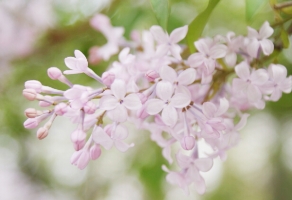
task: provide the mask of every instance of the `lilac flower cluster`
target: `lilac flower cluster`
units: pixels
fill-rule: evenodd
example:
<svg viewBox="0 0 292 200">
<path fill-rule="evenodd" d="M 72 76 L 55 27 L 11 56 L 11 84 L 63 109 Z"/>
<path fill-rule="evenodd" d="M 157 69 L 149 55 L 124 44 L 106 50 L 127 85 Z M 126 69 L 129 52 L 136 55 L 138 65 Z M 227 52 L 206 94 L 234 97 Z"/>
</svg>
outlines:
<svg viewBox="0 0 292 200">
<path fill-rule="evenodd" d="M 213 159 L 219 156 L 222 160 L 226 160 L 226 151 L 238 143 L 239 139 L 239 130 L 245 126 L 249 114 L 244 113 L 251 108 L 264 109 L 266 101 L 277 101 L 283 93 L 291 93 L 292 81 L 292 76 L 287 77 L 287 71 L 285 67 L 279 64 L 271 64 L 267 67 L 258 65 L 260 56 L 268 56 L 274 51 L 273 41 L 267 39 L 274 33 L 268 22 L 264 22 L 259 32 L 249 27 L 247 36 L 237 36 L 231 32 L 226 35 L 200 39 L 194 43 L 197 53 L 189 54 L 187 47 L 179 44 L 185 37 L 188 31 L 188 26 L 175 29 L 170 35 L 158 26 L 152 26 L 149 31 L 133 32 L 131 36 L 132 41 L 127 41 L 123 36 L 124 29 L 120 27 L 112 27 L 109 20 L 106 16 L 98 14 L 90 22 L 93 27 L 104 34 L 108 41 L 103 47 L 93 47 L 90 51 L 89 61 L 96 63 L 106 60 L 120 51 L 119 60 L 112 63 L 107 71 L 100 76 L 88 67 L 88 61 L 81 51 L 75 50 L 75 57 L 69 57 L 65 59 L 65 64 L 70 69 L 63 72 L 55 67 L 48 68 L 48 75 L 51 79 L 60 81 L 68 86 L 67 90 L 63 91 L 42 85 L 39 81 L 31 80 L 26 82 L 23 94 L 29 101 L 38 100 L 40 106 L 49 109 L 42 111 L 31 108 L 26 109 L 25 113 L 28 118 L 24 123 L 24 127 L 30 129 L 35 128 L 42 122 L 47 120 L 43 126 L 37 130 L 37 136 L 40 140 L 46 137 L 53 122 L 57 116 L 66 116 L 76 125 L 76 130 L 70 135 L 75 151 L 71 158 L 71 163 L 83 170 L 91 160 L 96 160 L 101 154 L 102 148 L 108 150 L 114 147 L 123 152 L 134 146 L 125 142 L 129 134 L 125 122 L 131 122 L 141 129 L 150 130 L 152 139 L 163 149 L 162 153 L 169 163 L 173 163 L 173 146 L 179 147 L 175 155 L 180 171 L 172 171 L 163 165 L 163 170 L 168 173 L 166 178 L 170 183 L 178 185 L 187 193 L 189 187 L 193 182 L 198 193 L 203 194 L 206 189 L 205 182 L 201 174 L 210 170 L 213 165 Z M 81 74 L 87 74 L 103 86 L 95 88 L 71 83 L 63 74 Z M 199 152 L 201 142 L 206 143 L 213 149 L 213 153 L 205 154 Z"/>
</svg>

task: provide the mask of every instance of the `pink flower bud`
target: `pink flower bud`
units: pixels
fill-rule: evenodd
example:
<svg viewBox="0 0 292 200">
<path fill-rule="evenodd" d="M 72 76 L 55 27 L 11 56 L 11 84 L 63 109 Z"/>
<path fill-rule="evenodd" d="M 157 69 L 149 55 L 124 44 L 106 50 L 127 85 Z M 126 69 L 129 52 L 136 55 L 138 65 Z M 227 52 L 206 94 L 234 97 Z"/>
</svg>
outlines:
<svg viewBox="0 0 292 200">
<path fill-rule="evenodd" d="M 101 150 L 100 145 L 94 144 L 90 149 L 90 158 L 93 160 L 95 160 L 99 158 L 101 154 Z"/>
<path fill-rule="evenodd" d="M 77 151 L 83 148 L 85 144 L 86 134 L 85 132 L 80 129 L 78 129 L 74 131 L 71 135 L 71 140 L 73 143 L 75 150 L 77 150 Z"/>
<path fill-rule="evenodd" d="M 145 76 L 147 80 L 151 82 L 155 80 L 155 79 L 159 77 L 159 74 L 154 70 L 150 70 L 146 72 Z"/>
<path fill-rule="evenodd" d="M 186 150 L 190 150 L 194 148 L 196 142 L 194 137 L 192 136 L 184 136 L 181 140 L 180 142 L 183 149 Z"/>
<path fill-rule="evenodd" d="M 37 127 L 39 123 L 38 119 L 34 118 L 30 118 L 28 119 L 23 123 L 25 124 L 23 124 L 26 129 L 32 129 Z"/>
<path fill-rule="evenodd" d="M 42 127 L 38 129 L 37 134 L 37 138 L 40 139 L 40 140 L 45 138 L 46 136 L 47 138 L 48 133 L 48 129 L 46 127 Z"/>
<path fill-rule="evenodd" d="M 60 103 L 54 107 L 56 108 L 54 109 L 55 113 L 56 114 L 61 116 L 65 114 L 68 110 L 67 104 L 63 103 Z"/>
<path fill-rule="evenodd" d="M 110 72 L 104 72 L 102 75 L 102 79 L 103 83 L 107 86 L 109 86 L 114 82 L 115 78 L 115 74 L 114 74 Z"/>
<path fill-rule="evenodd" d="M 27 99 L 31 101 L 35 100 L 37 97 L 37 92 L 33 89 L 24 89 L 23 92 L 23 96 Z"/>
<path fill-rule="evenodd" d="M 42 114 L 42 111 L 39 111 L 33 108 L 29 108 L 25 110 L 25 113 L 26 117 L 30 118 L 34 118 Z"/>
<path fill-rule="evenodd" d="M 76 166 L 80 169 L 81 169 L 81 170 L 85 168 L 89 162 L 90 161 L 89 152 L 84 150 L 82 150 L 74 152 L 72 156 L 71 157 L 71 163 Z"/>
<path fill-rule="evenodd" d="M 85 113 L 87 114 L 91 114 L 95 113 L 96 109 L 96 104 L 94 104 L 94 103 L 90 101 L 86 103 L 83 108 Z"/>
<path fill-rule="evenodd" d="M 31 81 L 26 81 L 25 84 L 25 88 L 28 89 L 33 89 L 38 93 L 42 92 L 42 85 L 39 81 L 33 80 L 29 80 Z"/>
<path fill-rule="evenodd" d="M 61 70 L 56 67 L 50 67 L 47 71 L 48 76 L 53 80 L 57 80 L 58 79 L 62 76 L 64 75 L 62 74 Z"/>
</svg>

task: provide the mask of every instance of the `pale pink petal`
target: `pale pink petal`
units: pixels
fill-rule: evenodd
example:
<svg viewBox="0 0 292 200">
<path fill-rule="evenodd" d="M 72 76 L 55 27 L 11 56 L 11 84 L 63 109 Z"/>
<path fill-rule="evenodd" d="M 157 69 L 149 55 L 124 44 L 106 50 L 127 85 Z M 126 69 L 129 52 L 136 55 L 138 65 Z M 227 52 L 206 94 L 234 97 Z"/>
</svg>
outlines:
<svg viewBox="0 0 292 200">
<path fill-rule="evenodd" d="M 79 169 L 83 170 L 88 164 L 90 160 L 90 157 L 88 152 L 83 150 L 76 164 L 75 162 L 75 164 Z"/>
<path fill-rule="evenodd" d="M 274 32 L 273 28 L 268 24 L 270 23 L 266 21 L 262 26 L 259 31 L 259 35 L 260 39 L 266 38 L 270 37 L 273 33 Z"/>
<path fill-rule="evenodd" d="M 196 48 L 199 52 L 205 54 L 203 55 L 208 55 L 210 51 L 210 47 L 208 45 L 205 39 L 199 39 L 199 40 L 194 43 L 194 44 Z"/>
<path fill-rule="evenodd" d="M 241 117 L 240 121 L 239 122 L 234 128 L 234 129 L 238 131 L 239 130 L 240 130 L 245 126 L 247 122 L 247 118 L 249 117 L 249 114 L 243 114 Z"/>
<path fill-rule="evenodd" d="M 164 147 L 166 148 L 163 148 L 162 152 L 163 156 L 169 163 L 169 164 L 173 163 L 173 160 L 171 156 L 171 149 L 169 144 L 168 146 Z"/>
<path fill-rule="evenodd" d="M 237 54 L 233 52 L 231 53 L 226 54 L 225 59 L 226 64 L 231 67 L 232 67 L 236 64 L 237 58 Z"/>
<path fill-rule="evenodd" d="M 117 99 L 113 96 L 111 95 L 108 95 L 104 96 L 100 99 L 99 104 L 100 108 L 106 110 L 111 110 L 115 108 L 116 108 L 116 107 L 119 103 Z"/>
<path fill-rule="evenodd" d="M 185 26 L 175 29 L 172 31 L 169 38 L 171 43 L 177 43 L 183 39 L 184 39 L 188 31 L 188 27 L 186 24 Z"/>
<path fill-rule="evenodd" d="M 220 101 L 220 106 L 219 106 L 217 111 L 215 115 L 216 116 L 220 116 L 225 113 L 228 109 L 229 107 L 229 103 L 227 99 L 225 98 L 221 98 Z"/>
<path fill-rule="evenodd" d="M 159 74 L 162 79 L 162 80 L 171 82 L 172 84 L 175 80 L 176 82 L 177 76 L 177 75 L 176 71 L 172 68 L 168 66 L 164 65 L 165 66 L 162 66 L 159 72 Z"/>
<path fill-rule="evenodd" d="M 80 51 L 79 50 L 75 50 L 74 53 L 76 58 L 78 59 L 82 59 L 87 60 L 87 59 L 84 54 Z"/>
<path fill-rule="evenodd" d="M 179 60 L 181 60 L 182 59 L 180 54 L 181 52 L 181 47 L 180 46 L 176 44 L 172 44 L 169 50 L 170 50 L 170 51 L 173 56 L 174 57 Z"/>
<path fill-rule="evenodd" d="M 165 56 L 168 52 L 170 47 L 169 45 L 165 44 L 160 44 L 162 45 L 158 45 L 156 51 L 155 56 L 158 58 Z"/>
<path fill-rule="evenodd" d="M 204 60 L 204 64 L 207 70 L 206 71 L 207 74 L 209 74 L 213 73 L 215 68 L 216 62 L 217 61 L 211 58 L 205 58 Z"/>
<path fill-rule="evenodd" d="M 121 51 L 119 55 L 119 59 L 121 62 L 125 61 L 130 51 L 130 49 L 131 48 L 127 47 L 125 48 Z"/>
<path fill-rule="evenodd" d="M 206 172 L 210 170 L 212 168 L 213 164 L 213 159 L 209 158 L 198 158 L 200 159 L 196 159 L 194 162 L 194 163 L 199 170 L 199 171 Z"/>
<path fill-rule="evenodd" d="M 279 83 L 279 87 L 282 91 L 286 93 L 290 93 L 291 92 L 292 82 L 292 78 L 290 75 L 289 77 L 285 79 Z"/>
<path fill-rule="evenodd" d="M 169 105 L 165 107 L 162 112 L 162 119 L 165 124 L 171 127 L 173 127 L 176 123 L 178 118 L 176 109 L 173 106 Z"/>
<path fill-rule="evenodd" d="M 155 115 L 159 113 L 163 108 L 165 104 L 166 103 L 159 99 L 151 99 L 148 101 L 147 102 L 146 112 L 150 115 Z"/>
<path fill-rule="evenodd" d="M 119 100 L 123 100 L 125 96 L 126 92 L 126 86 L 124 81 L 120 79 L 114 79 L 116 80 L 112 83 L 111 88 L 111 90 L 114 96 Z"/>
<path fill-rule="evenodd" d="M 130 148 L 134 146 L 134 144 L 130 144 L 130 145 L 122 141 L 114 141 L 114 144 L 117 149 L 122 152 L 124 152 L 128 150 Z"/>
<path fill-rule="evenodd" d="M 199 180 L 197 180 L 194 182 L 195 190 L 199 193 L 197 194 L 201 194 L 201 195 L 205 193 L 206 189 L 206 187 L 205 180 L 200 176 Z"/>
<path fill-rule="evenodd" d="M 196 77 L 196 70 L 192 68 L 188 68 L 190 69 L 187 69 L 180 73 L 177 79 L 178 83 L 181 85 L 185 85 L 185 86 L 189 85 L 195 81 Z"/>
<path fill-rule="evenodd" d="M 77 68 L 76 63 L 77 65 L 77 61 L 78 62 L 76 58 L 72 57 L 66 57 L 68 58 L 64 58 L 66 59 L 64 60 L 67 67 L 73 70 L 76 70 Z"/>
<path fill-rule="evenodd" d="M 92 134 L 94 142 L 101 145 L 106 149 L 108 150 L 109 149 L 113 146 L 113 142 L 111 138 L 110 138 L 108 134 L 106 134 L 102 128 L 98 126 L 93 130 L 93 133 Z"/>
<path fill-rule="evenodd" d="M 116 122 L 122 122 L 126 121 L 128 116 L 126 108 L 123 105 L 119 104 L 118 104 L 116 108 L 112 110 L 108 111 L 107 110 L 108 117 L 112 120 Z"/>
<path fill-rule="evenodd" d="M 171 97 L 173 93 L 173 87 L 172 83 L 165 81 L 161 81 L 157 84 L 156 89 L 156 93 L 159 98 L 166 102 L 166 101 L 170 100 Z"/>
<path fill-rule="evenodd" d="M 176 159 L 178 163 L 178 165 L 182 168 L 188 168 L 190 164 L 190 157 L 189 157 L 185 155 L 180 152 L 179 151 L 176 155 Z"/>
<path fill-rule="evenodd" d="M 280 89 L 275 88 L 275 89 L 271 95 L 270 98 L 270 100 L 274 101 L 278 101 L 281 97 L 282 95 L 282 91 L 278 90 Z"/>
<path fill-rule="evenodd" d="M 238 76 L 239 77 L 244 80 L 246 81 L 247 80 L 250 78 L 250 67 L 246 62 L 242 62 L 235 67 L 235 71 Z"/>
<path fill-rule="evenodd" d="M 227 47 L 226 46 L 222 44 L 219 44 L 214 46 L 210 49 L 209 56 L 214 59 L 222 58 L 226 55 L 227 51 Z"/>
<path fill-rule="evenodd" d="M 250 84 L 247 89 L 247 95 L 249 102 L 254 103 L 255 103 L 260 100 L 262 95 L 259 89 L 251 84 Z"/>
<path fill-rule="evenodd" d="M 287 69 L 283 65 L 275 64 L 271 64 L 268 69 L 268 73 L 271 79 L 276 83 L 278 83 L 282 81 L 286 78 L 287 74 Z"/>
<path fill-rule="evenodd" d="M 195 68 L 199 67 L 203 64 L 205 56 L 203 55 L 205 54 L 199 53 L 195 53 L 191 55 L 190 55 L 188 59 L 188 63 L 191 67 Z"/>
<path fill-rule="evenodd" d="M 160 26 L 155 25 L 151 27 L 150 30 L 150 31 L 154 38 L 159 44 L 166 43 L 168 42 L 168 36 Z"/>
<path fill-rule="evenodd" d="M 128 131 L 124 126 L 120 125 L 118 125 L 115 129 L 113 135 L 113 139 L 118 140 L 123 140 L 127 138 L 128 136 Z"/>
<path fill-rule="evenodd" d="M 184 93 L 176 93 L 172 98 L 170 104 L 171 105 L 176 108 L 183 108 L 189 105 L 191 101 L 191 100 L 190 96 Z"/>
<path fill-rule="evenodd" d="M 130 94 L 126 96 L 123 101 L 123 105 L 128 109 L 132 110 L 136 110 L 140 108 L 141 108 L 142 104 L 140 99 L 137 94 Z"/>
<path fill-rule="evenodd" d="M 215 117 L 214 116 L 217 111 L 217 108 L 216 107 L 213 103 L 209 102 L 205 102 L 202 107 L 203 113 L 209 118 Z"/>
<path fill-rule="evenodd" d="M 264 39 L 260 41 L 259 42 L 264 55 L 270 55 L 274 50 L 274 46 L 273 42 L 267 39 Z"/>
<path fill-rule="evenodd" d="M 259 69 L 255 71 L 251 74 L 250 79 L 252 83 L 252 84 L 256 85 L 260 85 L 258 86 L 265 84 L 268 80 L 269 79 L 267 71 L 264 69 Z"/>
<path fill-rule="evenodd" d="M 251 38 L 255 38 L 260 39 L 258 38 L 259 36 L 258 32 L 254 29 L 250 27 L 248 27 L 248 37 Z"/>
<path fill-rule="evenodd" d="M 258 52 L 260 45 L 259 41 L 256 39 L 251 39 L 250 43 L 247 45 L 247 50 L 248 54 L 254 58 L 256 58 L 258 54 Z"/>
</svg>

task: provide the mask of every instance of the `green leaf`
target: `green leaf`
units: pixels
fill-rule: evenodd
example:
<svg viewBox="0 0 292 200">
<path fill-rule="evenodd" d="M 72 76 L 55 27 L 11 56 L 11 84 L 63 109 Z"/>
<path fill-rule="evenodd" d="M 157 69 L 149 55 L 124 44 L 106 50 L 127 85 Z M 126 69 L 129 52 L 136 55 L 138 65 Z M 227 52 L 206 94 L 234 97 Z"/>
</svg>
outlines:
<svg viewBox="0 0 292 200">
<path fill-rule="evenodd" d="M 167 25 L 169 16 L 169 4 L 168 0 L 150 0 L 150 3 L 153 10 L 156 18 L 160 26 L 166 30 L 167 29 Z"/>
<path fill-rule="evenodd" d="M 281 31 L 281 35 L 280 35 L 283 45 L 283 46 L 286 50 L 287 47 L 288 49 L 290 44 L 289 40 L 289 36 L 286 30 L 282 29 Z"/>
<path fill-rule="evenodd" d="M 209 0 L 209 3 L 206 9 L 195 18 L 190 24 L 188 28 L 188 32 L 186 37 L 188 46 L 190 50 L 191 53 L 194 53 L 196 50 L 194 44 L 195 41 L 200 38 L 207 22 L 213 10 L 219 2 L 221 0 Z"/>
<path fill-rule="evenodd" d="M 246 18 L 247 22 L 250 22 L 252 18 L 253 18 L 260 8 L 264 3 L 267 3 L 267 0 L 246 0 Z"/>
</svg>

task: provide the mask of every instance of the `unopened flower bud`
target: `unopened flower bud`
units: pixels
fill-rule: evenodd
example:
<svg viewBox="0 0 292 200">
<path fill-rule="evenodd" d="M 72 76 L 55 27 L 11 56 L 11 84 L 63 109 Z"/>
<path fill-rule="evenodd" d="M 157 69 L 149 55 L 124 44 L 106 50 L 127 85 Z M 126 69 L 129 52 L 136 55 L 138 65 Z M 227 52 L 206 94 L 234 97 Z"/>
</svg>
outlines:
<svg viewBox="0 0 292 200">
<path fill-rule="evenodd" d="M 94 103 L 90 101 L 86 103 L 83 108 L 85 113 L 87 114 L 91 114 L 95 113 L 96 109 L 96 104 L 94 104 Z"/>
<path fill-rule="evenodd" d="M 33 89 L 38 93 L 42 92 L 42 85 L 39 81 L 35 80 L 28 80 L 30 81 L 26 81 L 25 84 L 25 88 L 28 89 Z"/>
<path fill-rule="evenodd" d="M 54 109 L 55 113 L 56 114 L 61 116 L 65 114 L 68 110 L 68 108 L 67 104 L 63 103 L 58 103 L 60 104 L 56 105 Z"/>
<path fill-rule="evenodd" d="M 23 123 L 25 124 L 23 124 L 26 129 L 32 129 L 37 127 L 39 123 L 38 119 L 34 118 L 30 118 L 28 119 Z"/>
<path fill-rule="evenodd" d="M 155 79 L 159 77 L 159 74 L 154 70 L 150 70 L 146 72 L 145 76 L 147 80 L 151 82 L 155 80 Z"/>
<path fill-rule="evenodd" d="M 45 138 L 46 136 L 47 138 L 48 133 L 48 129 L 46 127 L 42 127 L 38 129 L 37 134 L 37 138 L 40 139 L 40 140 Z"/>
<path fill-rule="evenodd" d="M 42 114 L 42 111 L 39 111 L 33 108 L 29 108 L 25 110 L 25 113 L 26 117 L 30 118 L 34 118 Z"/>
<path fill-rule="evenodd" d="M 57 80 L 58 79 L 63 75 L 61 71 L 61 70 L 56 67 L 50 67 L 47 71 L 48 76 L 53 80 Z"/>
<path fill-rule="evenodd" d="M 99 145 L 95 144 L 90 148 L 90 156 L 91 160 L 95 160 L 99 158 L 101 154 L 101 149 Z"/>
<path fill-rule="evenodd" d="M 194 148 L 196 142 L 194 137 L 192 136 L 184 136 L 181 140 L 180 142 L 183 149 L 186 150 L 190 150 Z"/>
<path fill-rule="evenodd" d="M 31 101 L 35 100 L 37 97 L 37 92 L 33 89 L 24 89 L 23 92 L 23 96 L 27 99 Z"/>
<path fill-rule="evenodd" d="M 115 74 L 110 72 L 104 72 L 102 75 L 102 79 L 103 83 L 107 86 L 109 86 L 114 82 L 115 78 Z"/>
</svg>

